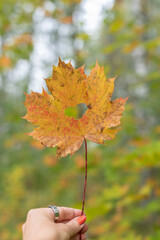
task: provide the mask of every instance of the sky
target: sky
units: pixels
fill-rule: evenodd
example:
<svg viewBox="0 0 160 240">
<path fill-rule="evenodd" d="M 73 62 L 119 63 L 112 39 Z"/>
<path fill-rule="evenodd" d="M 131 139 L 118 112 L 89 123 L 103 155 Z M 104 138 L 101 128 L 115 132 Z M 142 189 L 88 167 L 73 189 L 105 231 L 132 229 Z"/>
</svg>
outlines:
<svg viewBox="0 0 160 240">
<path fill-rule="evenodd" d="M 36 44 L 35 45 L 35 49 L 32 57 L 33 67 L 32 72 L 33 70 L 32 77 L 33 81 L 30 84 L 29 89 L 34 91 L 41 92 L 43 86 L 45 89 L 45 81 L 42 79 L 48 77 L 46 75 L 48 72 L 47 68 L 43 69 L 42 64 L 43 66 L 42 62 L 43 60 L 52 59 L 53 57 L 53 64 L 55 64 L 54 59 L 53 53 L 56 53 L 56 49 L 54 48 L 54 44 L 53 46 L 49 46 L 50 41 L 47 37 L 47 34 L 45 34 L 45 31 L 49 32 L 50 31 L 51 33 L 54 27 L 54 19 L 51 23 L 51 21 L 46 19 L 44 22 L 38 20 L 43 18 L 43 17 L 41 12 L 37 12 L 35 16 L 35 22 L 37 18 L 37 20 L 41 23 L 36 27 L 37 31 L 37 35 L 35 37 Z M 108 9 L 112 8 L 114 1 L 115 0 L 82 0 L 81 4 L 80 5 L 81 10 L 75 18 L 79 17 L 78 21 L 82 21 L 84 23 L 83 28 L 84 31 L 91 36 L 95 36 L 95 32 L 98 31 L 99 27 L 101 26 L 101 22 L 103 18 L 103 9 Z M 66 50 L 71 51 L 69 44 L 67 46 L 67 41 L 64 45 L 64 46 L 59 45 L 60 50 L 64 48 L 62 52 Z M 61 30 L 61 32 L 66 32 L 66 36 L 67 34 L 67 26 L 63 26 L 66 28 Z M 71 59 L 73 65 L 74 67 L 74 59 Z M 48 68 L 52 70 L 52 66 L 47 66 L 51 68 Z M 41 33 L 43 35 L 40 35 L 40 31 Z"/>
<path fill-rule="evenodd" d="M 82 15 L 82 19 L 83 19 L 85 23 L 85 27 L 84 28 L 88 33 L 92 33 L 96 31 L 101 22 L 103 18 L 102 11 L 104 8 L 107 9 L 108 9 L 112 8 L 114 1 L 115 0 L 85 0 L 83 1 L 82 2 L 82 9 L 84 9 L 84 11 Z"/>
</svg>

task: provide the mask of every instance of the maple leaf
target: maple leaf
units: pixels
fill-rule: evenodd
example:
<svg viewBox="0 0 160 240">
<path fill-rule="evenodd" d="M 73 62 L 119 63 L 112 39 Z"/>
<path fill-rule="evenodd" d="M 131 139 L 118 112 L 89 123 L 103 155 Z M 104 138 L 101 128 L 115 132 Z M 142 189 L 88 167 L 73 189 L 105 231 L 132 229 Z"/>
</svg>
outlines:
<svg viewBox="0 0 160 240">
<path fill-rule="evenodd" d="M 72 155 L 79 149 L 85 138 L 99 144 L 105 144 L 105 140 L 110 140 L 114 138 L 119 130 L 120 120 L 125 107 L 126 99 L 121 98 L 111 101 L 111 97 L 114 89 L 114 82 L 115 78 L 110 78 L 106 79 L 103 67 L 99 67 L 98 61 L 88 77 L 84 71 L 84 66 L 77 69 L 73 68 L 70 62 L 67 64 L 59 59 L 58 67 L 53 66 L 52 78 L 45 79 L 49 92 L 50 90 L 51 95 L 47 93 L 43 88 L 43 93 L 32 92 L 26 95 L 25 105 L 28 111 L 24 118 L 33 123 L 36 127 L 33 132 L 29 133 L 30 136 L 39 141 L 44 145 L 48 147 L 53 147 L 57 146 L 57 155 L 65 157 L 69 154 Z M 86 104 L 88 108 L 87 110 L 81 119 L 76 119 L 65 115 L 65 109 L 69 107 L 74 107 L 81 103 Z"/>
</svg>

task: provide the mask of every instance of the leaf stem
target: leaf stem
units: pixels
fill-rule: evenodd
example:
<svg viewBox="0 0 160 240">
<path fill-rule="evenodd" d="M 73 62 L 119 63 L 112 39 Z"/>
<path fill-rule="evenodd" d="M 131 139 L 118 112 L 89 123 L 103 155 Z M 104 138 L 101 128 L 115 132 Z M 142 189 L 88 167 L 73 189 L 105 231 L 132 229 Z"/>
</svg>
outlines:
<svg viewBox="0 0 160 240">
<path fill-rule="evenodd" d="M 81 215 L 85 214 L 84 213 L 85 200 L 86 192 L 87 178 L 87 162 L 88 164 L 87 157 L 87 142 L 85 138 L 84 137 L 85 147 L 85 176 L 84 191 L 83 198 L 82 211 Z M 82 234 L 80 231 L 80 240 L 81 240 L 82 236 Z"/>
</svg>

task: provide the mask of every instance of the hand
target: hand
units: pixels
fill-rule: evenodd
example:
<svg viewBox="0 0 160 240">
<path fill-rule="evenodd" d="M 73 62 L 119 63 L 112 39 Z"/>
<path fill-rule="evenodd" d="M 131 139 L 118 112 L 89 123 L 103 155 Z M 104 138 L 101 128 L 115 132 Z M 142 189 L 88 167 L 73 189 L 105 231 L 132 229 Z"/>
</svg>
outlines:
<svg viewBox="0 0 160 240">
<path fill-rule="evenodd" d="M 58 207 L 59 213 L 59 219 L 55 224 L 54 219 L 54 213 L 52 209 L 50 208 L 45 208 L 33 209 L 28 212 L 26 222 L 24 223 L 22 228 L 23 232 L 23 240 L 79 240 L 80 236 L 79 232 L 82 231 L 82 240 L 86 240 L 86 236 L 85 233 L 88 229 L 88 227 L 86 223 L 84 223 L 86 219 L 85 215 L 81 216 L 81 210 L 71 208 L 63 207 Z"/>
</svg>

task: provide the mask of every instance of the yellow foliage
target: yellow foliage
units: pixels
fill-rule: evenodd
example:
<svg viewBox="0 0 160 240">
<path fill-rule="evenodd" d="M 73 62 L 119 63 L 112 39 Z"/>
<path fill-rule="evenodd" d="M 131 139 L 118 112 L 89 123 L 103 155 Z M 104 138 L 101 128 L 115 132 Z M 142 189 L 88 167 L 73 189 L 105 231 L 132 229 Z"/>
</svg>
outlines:
<svg viewBox="0 0 160 240">
<path fill-rule="evenodd" d="M 72 16 L 67 16 L 60 19 L 60 21 L 64 24 L 72 24 L 73 21 Z"/>
<path fill-rule="evenodd" d="M 50 155 L 49 153 L 49 155 L 45 155 L 43 159 L 44 164 L 47 166 L 52 167 L 50 166 L 55 166 L 57 163 L 57 159 L 54 155 Z"/>
<path fill-rule="evenodd" d="M 66 4 L 79 4 L 81 1 L 82 0 L 60 0 Z"/>
<path fill-rule="evenodd" d="M 141 43 L 137 41 L 133 41 L 135 42 L 132 42 L 129 44 L 123 47 L 122 51 L 127 54 L 128 53 L 130 53 L 136 49 L 134 48 L 137 48 L 140 44 Z"/>
<path fill-rule="evenodd" d="M 123 197 L 128 191 L 129 189 L 129 185 L 127 184 L 123 185 L 123 186 L 116 184 L 111 187 L 109 188 L 108 186 L 107 188 L 104 192 L 104 196 L 106 200 L 111 200 Z"/>
<path fill-rule="evenodd" d="M 9 57 L 4 55 L 5 56 L 0 57 L 0 67 L 5 68 L 10 68 L 12 66 L 12 62 L 10 58 Z"/>
<path fill-rule="evenodd" d="M 32 38 L 31 34 L 27 33 L 25 33 L 20 35 L 16 37 L 15 37 L 14 41 L 14 45 L 17 46 L 18 45 L 25 44 L 32 45 Z"/>
<path fill-rule="evenodd" d="M 36 148 L 36 149 L 40 150 L 44 148 L 44 144 L 43 146 L 40 142 L 34 140 L 33 138 L 30 143 L 32 147 Z"/>
</svg>

